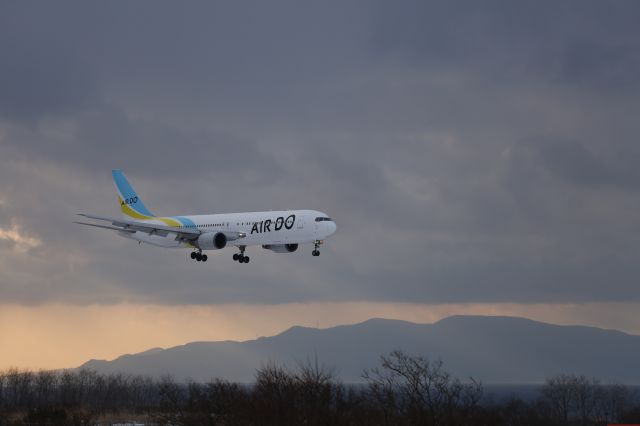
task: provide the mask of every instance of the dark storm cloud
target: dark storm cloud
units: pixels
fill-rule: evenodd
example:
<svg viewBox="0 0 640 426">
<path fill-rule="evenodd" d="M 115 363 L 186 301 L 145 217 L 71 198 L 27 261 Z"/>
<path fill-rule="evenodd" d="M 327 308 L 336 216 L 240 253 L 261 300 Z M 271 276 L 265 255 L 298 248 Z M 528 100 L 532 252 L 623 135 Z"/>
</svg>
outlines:
<svg viewBox="0 0 640 426">
<path fill-rule="evenodd" d="M 632 1 L 619 2 L 606 9 L 597 1 L 555 3 L 551 2 L 512 2 L 501 0 L 478 3 L 468 2 L 426 2 L 414 0 L 405 3 L 406 7 L 395 7 L 390 4 L 376 9 L 376 30 L 371 45 L 383 54 L 403 56 L 414 67 L 472 68 L 475 78 L 497 81 L 525 78 L 524 85 L 539 79 L 548 83 L 609 88 L 635 86 L 639 83 L 640 50 L 633 15 L 640 7 Z"/>
<path fill-rule="evenodd" d="M 264 151 L 255 141 L 225 133 L 195 129 L 180 129 L 162 123 L 131 119 L 120 108 L 105 105 L 75 113 L 72 121 L 62 125 L 59 130 L 51 120 L 41 122 L 37 127 L 14 127 L 7 130 L 6 139 L 11 140 L 15 155 L 85 169 L 86 173 L 98 167 L 102 169 L 123 168 L 144 176 L 155 176 L 158 170 L 164 170 L 167 175 L 219 177 L 233 173 L 245 175 L 238 167 L 253 171 L 262 179 L 272 179 L 280 173 L 279 165 L 269 153 Z"/>
<path fill-rule="evenodd" d="M 23 51 L 17 52 L 10 47 L 7 38 L 0 42 L 0 50 L 4 53 L 0 57 L 1 76 L 3 89 L 0 98 L 0 116 L 7 118 L 29 122 L 47 114 L 59 115 L 76 112 L 89 105 L 94 96 L 93 92 L 96 88 L 90 72 L 82 70 L 84 64 L 76 62 L 74 57 L 65 51 L 38 51 L 32 56 L 33 51 L 43 47 L 25 46 Z"/>
<path fill-rule="evenodd" d="M 637 121 L 640 56 L 637 2 L 344 2 L 309 4 L 294 2 L 215 2 L 3 3 L 0 13 L 0 229 L 17 228 L 43 242 L 27 257 L 10 243 L 0 245 L 0 299 L 35 304 L 47 301 L 113 303 L 124 300 L 165 303 L 281 303 L 294 301 L 353 300 L 448 302 L 566 302 L 639 300 L 634 283 L 640 251 L 639 226 Z M 75 212 L 118 214 L 108 170 L 123 167 L 151 210 L 167 214 L 315 207 L 337 218 L 338 234 L 329 241 L 319 261 L 306 252 L 285 256 L 253 250 L 251 267 L 238 268 L 225 251 L 203 267 L 185 259 L 185 253 L 141 248 L 114 235 L 71 225 Z"/>
<path fill-rule="evenodd" d="M 619 158 L 613 158 L 605 152 L 599 155 L 577 141 L 573 140 L 542 138 L 532 138 L 523 142 L 519 148 L 528 151 L 528 161 L 537 162 L 539 170 L 551 173 L 558 179 L 580 187 L 606 187 L 630 190 L 637 190 L 640 183 L 640 174 L 637 167 L 630 161 L 623 161 Z M 630 151 L 625 155 L 632 155 Z"/>
<path fill-rule="evenodd" d="M 95 102 L 99 95 L 99 91 L 94 68 L 68 43 L 61 42 L 57 34 L 66 29 L 61 21 L 59 27 L 46 10 L 52 5 L 46 5 L 41 9 L 35 4 L 25 4 L 5 3 L 0 8 L 0 24 L 2 36 L 0 40 L 0 81 L 2 82 L 0 96 L 0 117 L 25 123 L 30 123 L 47 114 L 59 116 L 78 112 Z"/>
<path fill-rule="evenodd" d="M 595 86 L 604 89 L 637 90 L 640 83 L 640 42 L 634 37 L 627 41 L 604 43 L 598 41 L 578 43 L 571 45 L 566 49 L 563 64 L 563 69 L 567 82 L 574 82 L 578 84 Z"/>
</svg>

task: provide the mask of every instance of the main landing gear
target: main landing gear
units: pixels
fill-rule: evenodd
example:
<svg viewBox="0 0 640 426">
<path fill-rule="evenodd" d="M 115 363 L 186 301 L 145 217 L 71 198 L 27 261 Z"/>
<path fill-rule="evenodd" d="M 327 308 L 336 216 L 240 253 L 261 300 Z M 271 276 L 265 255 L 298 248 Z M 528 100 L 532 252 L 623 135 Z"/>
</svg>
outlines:
<svg viewBox="0 0 640 426">
<path fill-rule="evenodd" d="M 324 242 L 321 240 L 316 240 L 314 244 L 314 250 L 312 251 L 312 255 L 317 257 L 318 256 L 320 255 L 319 246 Z"/>
<path fill-rule="evenodd" d="M 241 253 L 236 253 L 232 256 L 234 261 L 238 261 L 240 263 L 249 263 L 250 259 L 249 257 L 244 255 L 245 250 L 247 246 L 239 246 L 240 252 Z"/>
<path fill-rule="evenodd" d="M 202 252 L 200 249 L 199 251 L 195 251 L 190 254 L 191 259 L 193 259 L 199 262 L 205 262 L 208 260 L 208 256 L 206 254 L 202 254 Z"/>
</svg>

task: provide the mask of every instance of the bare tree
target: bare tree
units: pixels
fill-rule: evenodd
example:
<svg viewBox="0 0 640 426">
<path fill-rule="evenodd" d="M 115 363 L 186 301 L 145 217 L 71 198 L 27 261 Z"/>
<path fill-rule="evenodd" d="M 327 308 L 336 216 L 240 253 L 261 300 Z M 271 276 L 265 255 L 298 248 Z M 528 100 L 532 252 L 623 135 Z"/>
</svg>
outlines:
<svg viewBox="0 0 640 426">
<path fill-rule="evenodd" d="M 0 372 L 0 415 L 5 407 L 6 403 L 5 398 L 6 400 L 5 389 L 5 378 L 6 376 L 4 372 Z"/>
<path fill-rule="evenodd" d="M 296 388 L 296 397 L 299 408 L 299 415 L 298 422 L 306 424 L 335 424 L 337 420 L 335 416 L 338 405 L 338 400 L 342 395 L 342 387 L 336 380 L 333 369 L 319 363 L 316 356 L 313 362 L 309 359 L 305 362 L 298 362 L 297 367 L 293 375 Z"/>
<path fill-rule="evenodd" d="M 29 406 L 33 398 L 31 391 L 31 387 L 33 379 L 33 374 L 28 371 L 23 371 L 16 369 L 9 369 L 5 374 L 5 384 L 6 400 L 8 404 L 8 407 L 15 409 L 21 409 Z"/>
<path fill-rule="evenodd" d="M 240 385 L 223 380 L 216 379 L 207 383 L 205 387 L 207 405 L 211 424 L 219 425 L 240 424 L 244 424 L 249 410 L 247 393 Z"/>
<path fill-rule="evenodd" d="M 253 391 L 256 411 L 265 424 L 293 424 L 295 416 L 294 410 L 292 408 L 292 403 L 295 399 L 295 381 L 293 376 L 285 367 L 269 362 L 256 371 L 256 380 Z"/>
<path fill-rule="evenodd" d="M 597 379 L 589 379 L 584 376 L 573 377 L 572 386 L 573 398 L 574 398 L 577 417 L 581 425 L 586 425 L 590 423 L 594 416 L 596 409 L 598 400 L 600 396 L 601 386 Z"/>
<path fill-rule="evenodd" d="M 355 400 L 354 395 L 346 392 L 343 386 L 337 382 L 332 369 L 318 363 L 317 358 L 313 361 L 298 362 L 296 368 L 292 369 L 272 363 L 267 364 L 257 370 L 256 381 L 253 391 L 254 406 L 261 424 L 301 424 L 312 425 L 339 424 L 342 419 L 338 413 L 344 414 L 352 405 Z"/>
<path fill-rule="evenodd" d="M 485 400 L 481 405 L 482 386 L 474 380 L 464 383 L 445 370 L 442 362 L 395 351 L 382 357 L 380 367 L 364 372 L 368 387 L 346 387 L 337 381 L 332 370 L 309 360 L 292 368 L 269 363 L 257 371 L 255 386 L 245 386 L 222 381 L 180 383 L 167 376 L 158 381 L 152 378 L 119 374 L 103 375 L 90 371 L 33 372 L 11 369 L 0 373 L 0 426 L 12 424 L 83 425 L 123 422 L 136 418 L 142 422 L 165 425 L 336 425 L 451 425 L 484 424 L 512 426 L 553 425 L 600 425 L 608 423 L 640 423 L 640 407 L 637 396 L 627 387 L 619 385 L 603 385 L 597 380 L 575 375 L 558 375 L 547 380 L 539 399 L 531 401 L 514 398 L 509 401 L 496 403 Z"/>
<path fill-rule="evenodd" d="M 51 371 L 39 371 L 35 377 L 35 406 L 41 408 L 51 406 L 56 402 L 55 400 L 57 381 L 56 373 Z"/>
<path fill-rule="evenodd" d="M 561 374 L 547 379 L 542 391 L 542 401 L 547 410 L 550 417 L 557 422 L 563 424 L 568 424 L 573 414 L 574 404 L 572 384 L 575 376 L 565 374 Z"/>
<path fill-rule="evenodd" d="M 613 384 L 609 385 L 602 385 L 598 391 L 597 404 L 597 418 L 607 423 L 621 422 L 623 413 L 628 410 L 632 400 L 632 396 L 628 387 L 617 384 Z"/>
<path fill-rule="evenodd" d="M 441 361 L 432 362 L 423 356 L 411 356 L 397 350 L 381 358 L 381 366 L 373 369 L 364 371 L 363 378 L 368 381 L 370 393 L 382 409 L 384 413 L 386 424 L 396 423 L 394 416 L 398 415 L 411 424 L 447 425 L 464 424 L 481 398 L 483 391 L 481 383 L 473 379 L 468 383 L 463 383 L 445 370 Z"/>
<path fill-rule="evenodd" d="M 160 424 L 175 425 L 183 424 L 184 413 L 183 410 L 185 398 L 185 393 L 183 387 L 176 383 L 171 376 L 163 376 L 158 384 L 159 406 L 159 410 L 154 416 Z"/>
<path fill-rule="evenodd" d="M 577 424 L 584 425 L 615 422 L 619 420 L 630 404 L 631 396 L 628 388 L 617 384 L 603 385 L 596 379 L 570 374 L 561 374 L 547 379 L 541 393 L 541 405 L 547 417 L 556 424 Z"/>
</svg>

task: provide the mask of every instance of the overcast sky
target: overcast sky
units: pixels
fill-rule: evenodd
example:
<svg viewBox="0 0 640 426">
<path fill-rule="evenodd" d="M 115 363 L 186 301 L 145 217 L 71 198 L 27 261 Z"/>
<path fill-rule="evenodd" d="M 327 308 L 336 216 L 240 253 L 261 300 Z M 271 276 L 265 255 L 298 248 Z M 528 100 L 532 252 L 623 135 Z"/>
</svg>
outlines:
<svg viewBox="0 0 640 426">
<path fill-rule="evenodd" d="M 0 2 L 0 300 L 5 309 L 30 309 L 35 316 L 54 305 L 108 309 L 115 306 L 220 307 L 230 304 L 259 306 L 351 303 L 498 306 L 589 305 L 593 324 L 612 314 L 607 306 L 621 302 L 640 307 L 640 145 L 640 34 L 638 1 L 568 1 L 374 1 L 268 2 L 116 2 Z M 109 232 L 72 225 L 76 212 L 119 216 L 110 170 L 123 168 L 150 211 L 164 215 L 303 208 L 322 210 L 335 219 L 339 229 L 315 259 L 307 246 L 289 256 L 250 247 L 251 264 L 242 266 L 231 260 L 232 249 L 212 254 L 206 264 L 192 262 L 185 251 L 140 246 Z M 634 308 L 615 324 L 633 320 Z M 281 324 L 297 324 L 294 311 Z M 6 337 L 19 328 L 3 324 Z"/>
</svg>

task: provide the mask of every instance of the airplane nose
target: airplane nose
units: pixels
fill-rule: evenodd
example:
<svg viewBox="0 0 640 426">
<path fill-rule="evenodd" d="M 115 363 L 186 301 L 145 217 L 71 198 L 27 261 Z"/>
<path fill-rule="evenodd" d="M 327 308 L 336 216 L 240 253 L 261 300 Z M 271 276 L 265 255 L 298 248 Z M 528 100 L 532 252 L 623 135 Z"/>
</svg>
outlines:
<svg viewBox="0 0 640 426">
<path fill-rule="evenodd" d="M 335 223 L 336 222 L 330 221 L 332 222 L 328 222 L 329 228 L 329 233 L 330 235 L 336 232 L 337 226 Z"/>
</svg>

